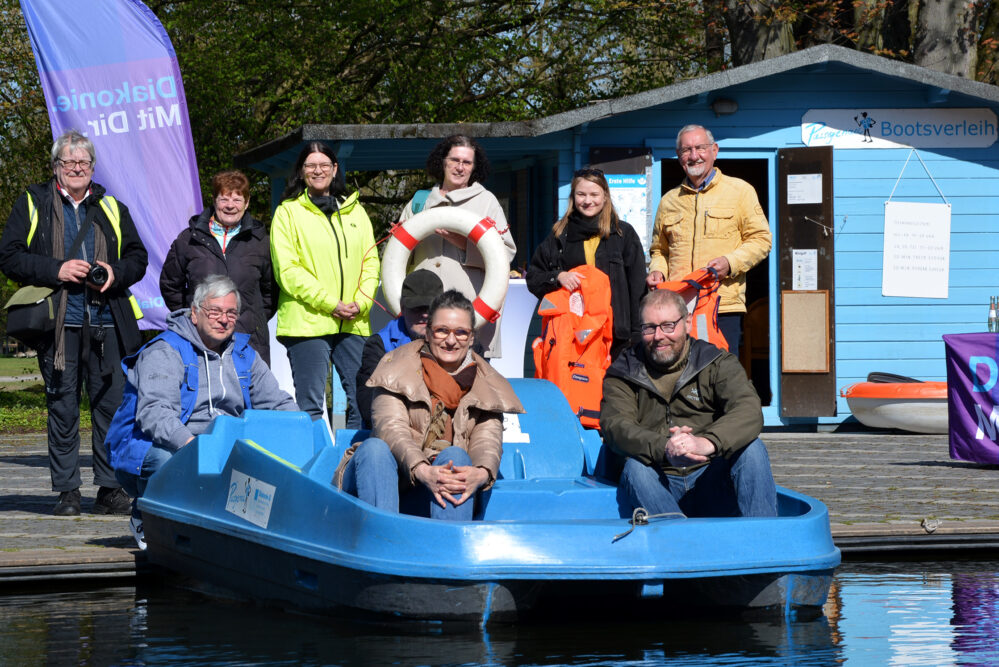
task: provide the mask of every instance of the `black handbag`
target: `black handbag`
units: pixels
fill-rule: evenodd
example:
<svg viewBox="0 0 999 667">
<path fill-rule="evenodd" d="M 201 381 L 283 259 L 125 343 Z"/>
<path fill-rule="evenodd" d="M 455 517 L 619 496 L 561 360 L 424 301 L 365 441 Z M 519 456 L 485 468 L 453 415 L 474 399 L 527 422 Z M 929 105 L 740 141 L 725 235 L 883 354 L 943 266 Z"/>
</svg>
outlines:
<svg viewBox="0 0 999 667">
<path fill-rule="evenodd" d="M 50 287 L 26 286 L 18 290 L 4 306 L 7 312 L 7 335 L 15 338 L 30 347 L 35 347 L 55 329 L 58 298 L 59 294 Z"/>
<path fill-rule="evenodd" d="M 15 338 L 32 348 L 38 348 L 55 329 L 59 291 L 49 287 L 28 285 L 18 289 L 3 307 L 7 312 L 7 335 Z M 82 224 L 66 257 L 73 257 L 83 244 L 87 228 Z"/>
</svg>

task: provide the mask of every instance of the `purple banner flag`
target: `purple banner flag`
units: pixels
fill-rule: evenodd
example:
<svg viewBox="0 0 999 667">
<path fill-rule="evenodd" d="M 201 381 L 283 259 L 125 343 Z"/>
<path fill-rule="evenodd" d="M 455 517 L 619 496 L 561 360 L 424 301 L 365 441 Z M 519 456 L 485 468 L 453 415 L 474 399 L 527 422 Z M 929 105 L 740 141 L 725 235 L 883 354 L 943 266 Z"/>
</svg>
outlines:
<svg viewBox="0 0 999 667">
<path fill-rule="evenodd" d="M 999 419 L 999 334 L 989 333 L 974 334 L 955 334 L 943 336 L 946 348 L 950 451 L 950 458 L 989 464 L 999 464 L 999 446 L 997 442 L 997 426 Z"/>
<path fill-rule="evenodd" d="M 203 209 L 197 167 L 179 64 L 168 36 L 154 14 L 138 0 L 20 0 L 39 71 L 54 138 L 69 129 L 77 129 L 92 140 L 98 153 L 94 179 L 106 187 L 109 193 L 128 206 L 149 255 L 148 269 L 142 280 L 131 288 L 146 315 L 139 325 L 145 328 L 165 329 L 166 308 L 159 290 L 159 275 L 169 246 L 191 217 Z"/>
</svg>

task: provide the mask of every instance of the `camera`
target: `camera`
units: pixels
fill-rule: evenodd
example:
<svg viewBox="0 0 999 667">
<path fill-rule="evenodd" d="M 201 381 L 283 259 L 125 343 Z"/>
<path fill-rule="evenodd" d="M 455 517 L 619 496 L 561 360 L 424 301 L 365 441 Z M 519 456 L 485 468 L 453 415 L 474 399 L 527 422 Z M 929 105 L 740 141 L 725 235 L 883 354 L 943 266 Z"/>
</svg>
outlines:
<svg viewBox="0 0 999 667">
<path fill-rule="evenodd" d="M 107 283 L 109 276 L 107 269 L 98 264 L 92 264 L 87 276 L 87 281 L 96 286 L 100 287 Z"/>
</svg>

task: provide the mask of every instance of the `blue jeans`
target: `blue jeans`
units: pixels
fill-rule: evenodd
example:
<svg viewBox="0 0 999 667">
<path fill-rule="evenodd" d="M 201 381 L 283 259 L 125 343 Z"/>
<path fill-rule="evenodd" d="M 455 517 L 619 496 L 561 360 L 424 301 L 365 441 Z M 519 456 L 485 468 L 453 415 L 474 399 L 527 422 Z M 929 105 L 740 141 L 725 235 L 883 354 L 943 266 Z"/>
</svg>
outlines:
<svg viewBox="0 0 999 667">
<path fill-rule="evenodd" d="M 314 421 L 323 417 L 323 408 L 331 364 L 336 368 L 347 400 L 345 426 L 349 429 L 362 429 L 362 422 L 356 398 L 356 377 L 361 365 L 361 359 L 365 338 L 355 334 L 332 334 L 324 336 L 306 338 L 282 337 L 281 342 L 286 345 L 293 378 L 298 406 L 310 415 Z"/>
<path fill-rule="evenodd" d="M 630 458 L 626 461 L 619 485 L 620 490 L 630 502 L 632 508 L 643 507 L 651 514 L 678 513 L 693 517 L 734 516 L 759 517 L 772 517 L 777 515 L 776 502 L 776 487 L 772 475 L 768 453 L 763 442 L 757 438 L 730 459 L 720 457 L 685 476 L 669 475 Z"/>
<path fill-rule="evenodd" d="M 137 499 L 143 496 L 147 486 L 149 478 L 167 461 L 172 457 L 173 453 L 154 444 L 147 452 L 142 462 L 139 475 L 120 470 L 115 471 L 115 475 L 122 488 L 132 499 L 132 516 L 141 519 L 141 514 L 137 508 Z"/>
<path fill-rule="evenodd" d="M 436 503 L 430 490 L 420 482 L 417 487 L 399 496 L 399 466 L 388 445 L 381 439 L 373 437 L 364 441 L 357 449 L 345 468 L 342 487 L 344 491 L 380 509 L 391 512 L 401 512 L 406 514 L 444 520 L 469 521 L 473 519 L 475 498 L 468 499 L 461 506 L 455 506 L 446 501 L 444 509 Z M 455 466 L 472 465 L 466 450 L 453 446 L 443 450 L 435 459 L 433 465 L 443 465 L 452 460 Z"/>
</svg>

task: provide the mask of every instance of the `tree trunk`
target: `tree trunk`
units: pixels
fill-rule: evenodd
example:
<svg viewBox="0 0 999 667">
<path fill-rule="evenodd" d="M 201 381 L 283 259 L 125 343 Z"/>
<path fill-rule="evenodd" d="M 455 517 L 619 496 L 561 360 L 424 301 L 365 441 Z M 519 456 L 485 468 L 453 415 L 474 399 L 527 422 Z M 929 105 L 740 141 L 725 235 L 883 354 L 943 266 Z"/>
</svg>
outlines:
<svg viewBox="0 0 999 667">
<path fill-rule="evenodd" d="M 977 39 L 975 27 L 976 9 L 974 0 L 919 0 L 919 9 L 913 47 L 915 64 L 950 74 L 974 79 L 977 59 Z"/>
<path fill-rule="evenodd" d="M 882 36 L 882 28 L 885 17 L 884 12 L 886 3 L 882 0 L 856 0 L 853 4 L 853 23 L 857 35 L 855 49 L 862 51 L 880 50 L 883 46 Z"/>
<path fill-rule="evenodd" d="M 774 13 L 770 4 L 753 0 L 725 0 L 726 10 L 726 18 L 732 45 L 732 60 L 734 67 L 786 54 L 794 51 L 793 29 L 790 24 L 779 19 Z"/>
</svg>

